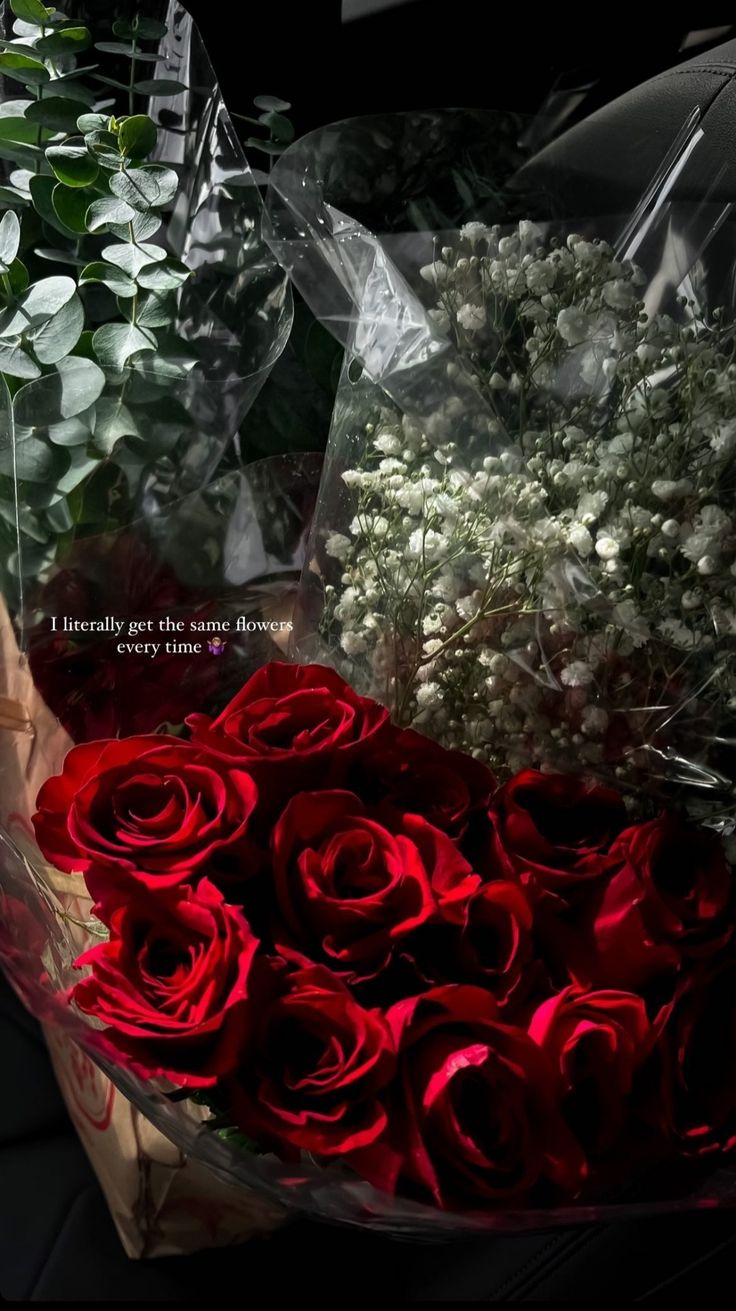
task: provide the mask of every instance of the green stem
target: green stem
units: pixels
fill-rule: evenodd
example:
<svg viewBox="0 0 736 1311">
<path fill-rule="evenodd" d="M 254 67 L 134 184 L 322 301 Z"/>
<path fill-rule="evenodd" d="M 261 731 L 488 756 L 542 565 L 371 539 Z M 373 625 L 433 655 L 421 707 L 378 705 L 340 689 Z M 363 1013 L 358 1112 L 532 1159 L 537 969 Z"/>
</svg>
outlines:
<svg viewBox="0 0 736 1311">
<path fill-rule="evenodd" d="M 137 44 L 135 36 L 133 35 L 131 49 L 131 61 L 130 78 L 128 90 L 128 112 L 131 117 L 134 113 L 135 79 L 136 60 Z"/>
</svg>

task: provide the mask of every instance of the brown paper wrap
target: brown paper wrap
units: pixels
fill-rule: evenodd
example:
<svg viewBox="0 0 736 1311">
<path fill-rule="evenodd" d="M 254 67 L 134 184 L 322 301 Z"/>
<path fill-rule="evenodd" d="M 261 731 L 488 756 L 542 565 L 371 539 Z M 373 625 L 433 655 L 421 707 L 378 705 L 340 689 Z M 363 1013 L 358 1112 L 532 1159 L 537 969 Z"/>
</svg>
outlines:
<svg viewBox="0 0 736 1311">
<path fill-rule="evenodd" d="M 46 1026 L 44 1032 L 55 1072 L 70 1115 L 101 1186 L 126 1253 L 134 1258 L 184 1254 L 203 1248 L 228 1246 L 268 1233 L 282 1224 L 286 1215 L 281 1208 L 245 1188 L 224 1183 L 205 1166 L 183 1154 L 126 1099 L 64 1029 Z M 72 742 L 35 689 L 26 659 L 20 655 L 6 607 L 0 597 L 0 824 L 71 919 L 66 922 L 76 950 L 90 944 L 82 924 L 89 919 L 91 905 L 82 876 L 62 873 L 45 863 L 37 846 L 30 820 L 39 788 L 45 779 L 58 771 Z M 201 1120 L 208 1113 L 191 1103 L 182 1103 L 180 1111 Z"/>
</svg>

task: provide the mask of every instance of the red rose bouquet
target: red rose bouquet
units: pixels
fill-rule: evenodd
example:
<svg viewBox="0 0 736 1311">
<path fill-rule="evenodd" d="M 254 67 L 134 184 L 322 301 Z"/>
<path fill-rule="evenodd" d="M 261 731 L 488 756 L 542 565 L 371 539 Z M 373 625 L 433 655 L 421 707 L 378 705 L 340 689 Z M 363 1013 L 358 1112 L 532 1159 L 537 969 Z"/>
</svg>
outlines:
<svg viewBox="0 0 736 1311">
<path fill-rule="evenodd" d="M 330 668 L 271 663 L 253 675 L 218 715 L 191 714 L 181 736 L 160 733 L 79 744 L 41 788 L 33 826 L 42 855 L 58 870 L 83 874 L 98 935 L 74 961 L 75 980 L 63 995 L 72 1012 L 95 1022 L 87 1037 L 98 1058 L 176 1113 L 182 1096 L 212 1111 L 200 1137 L 229 1151 L 229 1167 L 331 1214 L 416 1226 L 444 1215 L 443 1225 L 523 1223 L 541 1212 L 569 1217 L 634 1196 L 649 1204 L 677 1203 L 699 1183 L 704 1163 L 725 1162 L 736 1141 L 736 1016 L 733 883 L 720 838 L 671 813 L 633 813 L 619 793 L 586 777 L 523 771 L 499 786 L 486 766 L 391 723 L 385 708 L 357 694 Z"/>
</svg>

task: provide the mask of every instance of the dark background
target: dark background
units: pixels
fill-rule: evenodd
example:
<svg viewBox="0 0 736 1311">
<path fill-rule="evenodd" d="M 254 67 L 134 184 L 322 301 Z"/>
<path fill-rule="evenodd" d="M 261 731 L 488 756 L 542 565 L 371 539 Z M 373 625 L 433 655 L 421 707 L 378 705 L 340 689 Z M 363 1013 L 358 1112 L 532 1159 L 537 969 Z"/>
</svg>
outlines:
<svg viewBox="0 0 736 1311">
<path fill-rule="evenodd" d="M 588 113 L 642 81 L 734 35 L 736 25 L 697 30 L 688 25 L 687 17 L 645 9 L 596 11 L 595 7 L 551 6 L 546 14 L 527 4 L 497 5 L 487 0 L 382 0 L 385 7 L 352 21 L 343 21 L 342 14 L 381 3 L 371 0 L 265 0 L 262 6 L 250 0 L 185 0 L 202 31 L 230 108 L 245 111 L 253 95 L 269 92 L 293 102 L 292 118 L 299 133 L 336 119 L 364 113 L 447 106 L 486 107 L 537 113 L 553 88 L 591 87 L 577 115 Z M 697 21 L 697 9 L 692 8 L 690 22 Z"/>
</svg>

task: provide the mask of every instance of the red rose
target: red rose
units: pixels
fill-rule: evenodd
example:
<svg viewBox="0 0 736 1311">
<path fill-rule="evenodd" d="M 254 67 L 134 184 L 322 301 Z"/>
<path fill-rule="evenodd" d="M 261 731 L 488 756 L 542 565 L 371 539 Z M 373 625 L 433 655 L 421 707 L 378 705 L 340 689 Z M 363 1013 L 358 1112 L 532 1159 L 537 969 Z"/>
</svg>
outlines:
<svg viewBox="0 0 736 1311">
<path fill-rule="evenodd" d="M 280 799 L 304 787 L 313 788 L 327 781 L 341 782 L 348 767 L 388 723 L 388 710 L 354 692 L 334 670 L 317 665 L 306 666 L 273 662 L 258 670 L 215 719 L 197 713 L 186 718 L 194 739 L 223 758 L 249 765 L 258 781 L 264 779 L 263 803 L 275 809 Z"/>
<path fill-rule="evenodd" d="M 368 802 L 375 803 L 383 801 L 396 807 L 399 811 L 420 814 L 430 823 L 457 841 L 463 837 L 472 816 L 486 810 L 496 784 L 493 776 L 486 766 L 465 753 L 450 750 L 410 729 L 394 729 L 390 734 L 381 736 L 375 746 L 366 752 L 349 778 L 350 787 Z"/>
<path fill-rule="evenodd" d="M 653 1032 L 642 999 L 630 993 L 611 990 L 589 991 L 572 985 L 541 1004 L 533 1015 L 529 1028 L 530 1036 L 547 1052 L 559 1074 L 563 1091 L 563 1109 L 574 1132 L 588 1153 L 599 1155 L 612 1147 L 624 1126 L 635 1075 L 653 1049 Z"/>
<path fill-rule="evenodd" d="M 163 735 L 152 735 L 78 745 L 67 754 L 61 774 L 46 781 L 38 796 L 38 811 L 33 820 L 39 845 L 47 859 L 62 870 L 84 872 L 117 867 L 152 887 L 175 883 L 219 860 L 236 862 L 242 846 L 244 874 L 248 873 L 247 826 L 258 796 L 254 782 L 243 770 L 226 769 L 196 745 Z"/>
<path fill-rule="evenodd" d="M 713 954 L 730 936 L 733 926 L 724 923 L 724 915 L 732 895 L 733 878 L 720 838 L 713 832 L 687 824 L 677 816 L 666 813 L 651 821 L 625 829 L 610 850 L 617 869 L 596 902 L 592 922 L 595 977 L 619 986 L 639 988 L 659 973 L 675 972 L 683 956 L 694 958 Z"/>
<path fill-rule="evenodd" d="M 91 966 L 91 973 L 74 986 L 72 997 L 80 1009 L 106 1023 L 105 1041 L 147 1076 L 162 1076 L 186 1087 L 211 1085 L 237 1066 L 250 1023 L 248 996 L 251 970 L 258 943 L 241 911 L 226 904 L 220 892 L 205 878 L 195 887 L 185 884 L 152 893 L 142 886 L 133 886 L 123 904 L 99 904 L 94 911 L 110 928 L 110 940 L 92 947 L 77 960 L 76 967 Z"/>
<path fill-rule="evenodd" d="M 364 1009 L 330 970 L 301 958 L 284 980 L 279 994 L 261 1009 L 249 1049 L 248 1057 L 231 1089 L 236 1120 L 246 1133 L 279 1149 L 303 1150 L 324 1155 L 341 1155 L 371 1143 L 385 1128 L 386 1115 L 378 1096 L 393 1075 L 395 1063 L 391 1033 L 378 1011 Z"/>
<path fill-rule="evenodd" d="M 501 1006 L 523 999 L 533 978 L 532 910 L 523 888 L 517 883 L 499 878 L 480 886 L 463 899 L 444 904 L 441 910 L 443 923 L 420 931 L 418 938 L 408 944 L 407 952 L 414 959 L 420 976 L 433 984 L 456 982 L 473 983 L 487 987 Z"/>
<path fill-rule="evenodd" d="M 299 794 L 288 804 L 273 833 L 274 884 L 281 916 L 296 945 L 310 955 L 318 955 L 351 983 L 373 977 L 388 965 L 398 945 L 412 931 L 429 920 L 438 905 L 464 899 L 480 881 L 451 841 L 419 816 L 399 816 L 393 810 L 369 809 L 352 793 L 340 791 Z"/>
<path fill-rule="evenodd" d="M 608 852 L 611 844 L 626 822 L 626 810 L 618 792 L 571 774 L 548 774 L 526 769 L 515 776 L 497 792 L 489 811 L 493 829 L 493 850 L 502 870 L 533 882 L 541 890 L 567 900 L 584 884 L 604 874 L 612 866 Z"/>
<path fill-rule="evenodd" d="M 519 1028 L 500 1022 L 496 1002 L 483 988 L 448 985 L 398 1003 L 387 1014 L 399 1055 L 399 1070 L 393 1096 L 389 1100 L 389 1128 L 381 1140 L 355 1157 L 354 1166 L 375 1184 L 391 1192 L 405 1188 L 442 1206 L 465 1207 L 480 1204 L 522 1204 L 537 1184 L 545 1180 L 569 1195 L 578 1191 L 584 1167 L 581 1151 L 560 1113 L 557 1102 L 557 1075 L 546 1054 Z"/>
<path fill-rule="evenodd" d="M 685 1155 L 694 1156 L 725 1152 L 736 1147 L 736 959 L 730 955 L 706 963 L 684 983 L 668 1015 L 661 1043 L 665 1124 L 674 1146 Z"/>
</svg>

